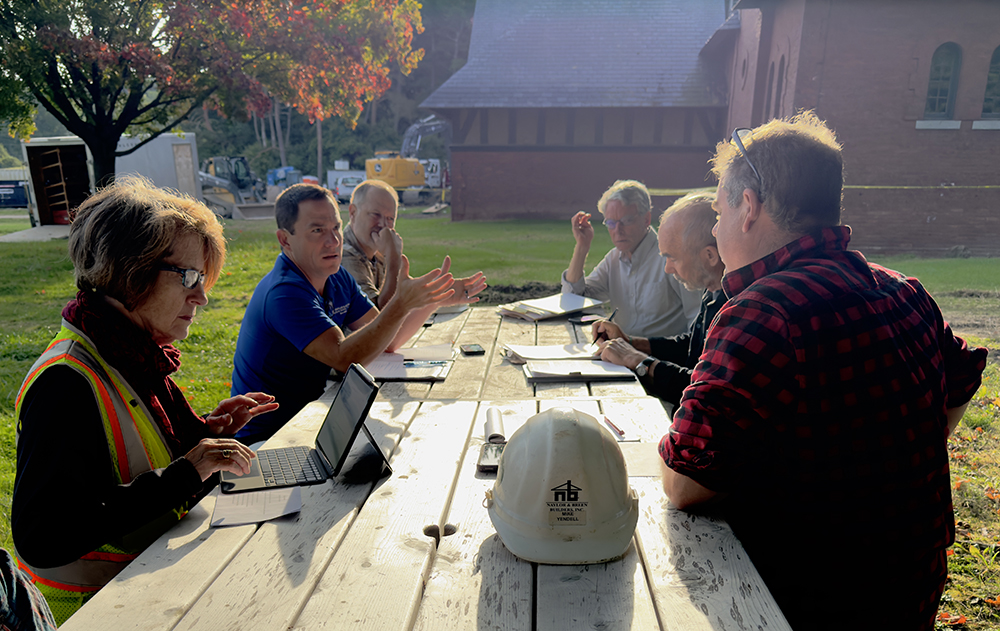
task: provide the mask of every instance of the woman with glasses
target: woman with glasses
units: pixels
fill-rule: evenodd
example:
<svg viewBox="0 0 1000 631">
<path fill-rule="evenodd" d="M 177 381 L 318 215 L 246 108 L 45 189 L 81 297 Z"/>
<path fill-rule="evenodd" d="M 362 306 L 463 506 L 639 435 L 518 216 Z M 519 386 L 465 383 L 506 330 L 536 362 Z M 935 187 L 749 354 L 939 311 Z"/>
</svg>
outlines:
<svg viewBox="0 0 1000 631">
<path fill-rule="evenodd" d="M 170 375 L 180 367 L 180 353 L 171 343 L 187 337 L 198 308 L 207 304 L 206 294 L 219 276 L 225 256 L 224 231 L 213 213 L 196 200 L 167 193 L 140 179 L 126 179 L 100 191 L 81 205 L 70 230 L 69 249 L 79 292 L 64 308 L 61 329 L 26 376 L 15 403 L 18 422 L 17 468 L 11 513 L 12 534 L 20 566 L 31 574 L 60 624 L 216 485 L 219 471 L 248 473 L 253 452 L 231 437 L 254 416 L 278 407 L 269 394 L 252 393 L 225 399 L 206 417 L 197 416 Z"/>
</svg>

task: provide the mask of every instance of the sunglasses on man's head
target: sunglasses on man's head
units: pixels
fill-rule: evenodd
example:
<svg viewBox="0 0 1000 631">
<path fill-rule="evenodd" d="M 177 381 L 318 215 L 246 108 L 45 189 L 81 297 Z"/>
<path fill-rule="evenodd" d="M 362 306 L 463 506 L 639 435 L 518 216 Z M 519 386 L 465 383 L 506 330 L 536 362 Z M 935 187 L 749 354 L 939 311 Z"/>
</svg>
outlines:
<svg viewBox="0 0 1000 631">
<path fill-rule="evenodd" d="M 169 265 L 161 264 L 159 270 L 173 272 L 180 274 L 181 282 L 184 287 L 188 289 L 194 289 L 199 283 L 203 283 L 206 275 L 198 270 L 190 269 L 184 269 Z"/>
<path fill-rule="evenodd" d="M 740 153 L 752 170 L 758 180 L 759 185 L 761 190 L 758 193 L 762 192 L 763 184 L 761 176 L 755 166 L 750 159 L 743 141 L 744 137 L 749 140 L 752 132 L 750 128 L 736 128 L 732 135 L 732 139 Z"/>
</svg>

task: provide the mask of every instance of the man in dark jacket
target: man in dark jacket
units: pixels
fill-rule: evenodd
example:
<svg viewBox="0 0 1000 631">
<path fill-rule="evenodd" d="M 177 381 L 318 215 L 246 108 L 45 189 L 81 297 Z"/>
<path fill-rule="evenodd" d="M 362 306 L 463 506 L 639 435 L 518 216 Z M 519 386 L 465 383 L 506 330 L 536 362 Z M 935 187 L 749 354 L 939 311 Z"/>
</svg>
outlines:
<svg viewBox="0 0 1000 631">
<path fill-rule="evenodd" d="M 712 206 L 715 194 L 694 193 L 681 198 L 662 214 L 658 235 L 659 251 L 664 260 L 664 273 L 671 274 L 687 289 L 693 291 L 704 290 L 700 311 L 686 333 L 670 337 L 650 337 L 627 336 L 613 322 L 599 321 L 593 325 L 594 337 L 608 337 L 602 349 L 602 359 L 634 370 L 647 393 L 676 407 L 684 388 L 690 383 L 692 371 L 702 351 L 706 332 L 717 312 L 725 302 L 721 282 L 725 267 L 720 257 L 712 231 L 717 218 Z"/>
</svg>

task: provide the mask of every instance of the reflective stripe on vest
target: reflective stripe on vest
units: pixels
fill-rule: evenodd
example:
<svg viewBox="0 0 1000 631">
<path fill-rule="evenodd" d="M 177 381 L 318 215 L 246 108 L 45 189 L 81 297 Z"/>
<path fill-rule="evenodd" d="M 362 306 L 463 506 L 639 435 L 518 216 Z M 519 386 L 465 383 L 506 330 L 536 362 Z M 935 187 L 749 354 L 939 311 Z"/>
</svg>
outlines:
<svg viewBox="0 0 1000 631">
<path fill-rule="evenodd" d="M 146 407 L 121 375 L 101 358 L 92 341 L 63 319 L 61 330 L 31 368 L 18 393 L 15 411 L 20 433 L 21 407 L 27 392 L 45 370 L 56 365 L 70 366 L 91 385 L 103 423 L 113 469 L 118 484 L 128 483 L 141 473 L 169 465 L 172 459 L 162 434 Z M 37 568 L 27 565 L 19 557 L 17 562 L 39 582 L 49 587 L 75 592 L 97 591 L 134 559 L 138 550 L 124 550 L 109 543 L 69 564 L 54 568 Z M 184 513 L 177 513 L 178 520 Z"/>
</svg>

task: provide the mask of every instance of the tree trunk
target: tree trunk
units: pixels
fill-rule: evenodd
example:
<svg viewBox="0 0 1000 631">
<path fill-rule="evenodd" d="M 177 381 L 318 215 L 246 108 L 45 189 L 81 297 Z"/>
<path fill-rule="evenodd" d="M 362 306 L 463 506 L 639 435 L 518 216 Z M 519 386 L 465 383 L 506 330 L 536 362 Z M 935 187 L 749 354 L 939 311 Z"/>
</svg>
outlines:
<svg viewBox="0 0 1000 631">
<path fill-rule="evenodd" d="M 259 128 L 257 115 L 251 111 L 251 119 L 253 124 L 256 140 L 261 143 L 262 147 L 266 147 L 265 137 L 264 139 L 261 132 L 263 130 Z"/>
<path fill-rule="evenodd" d="M 280 107 L 278 101 L 274 99 L 274 120 L 275 128 L 274 128 L 277 138 L 281 164 L 282 168 L 288 166 L 286 152 L 286 147 L 282 131 L 280 116 Z"/>
<path fill-rule="evenodd" d="M 323 150 L 322 127 L 322 120 L 317 118 L 315 125 L 316 125 L 317 145 L 317 177 L 319 180 L 321 187 L 324 180 L 322 175 L 323 171 Z"/>
<path fill-rule="evenodd" d="M 293 108 L 290 106 L 288 106 L 287 111 L 286 121 L 285 138 L 284 142 L 286 147 L 291 147 L 290 138 L 290 131 L 292 120 L 292 112 Z"/>
<path fill-rule="evenodd" d="M 115 154 L 119 138 L 101 137 L 97 136 L 85 141 L 93 157 L 93 163 L 95 190 L 99 190 L 114 183 L 115 179 L 115 172 L 116 158 Z"/>
<path fill-rule="evenodd" d="M 277 133 L 275 130 L 275 123 L 273 109 L 271 113 L 270 111 L 267 116 L 267 122 L 269 123 L 270 133 L 270 141 L 271 146 L 277 146 Z"/>
<path fill-rule="evenodd" d="M 205 128 L 209 131 L 213 131 L 209 108 L 207 102 L 202 104 L 202 116 Z"/>
</svg>

